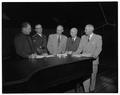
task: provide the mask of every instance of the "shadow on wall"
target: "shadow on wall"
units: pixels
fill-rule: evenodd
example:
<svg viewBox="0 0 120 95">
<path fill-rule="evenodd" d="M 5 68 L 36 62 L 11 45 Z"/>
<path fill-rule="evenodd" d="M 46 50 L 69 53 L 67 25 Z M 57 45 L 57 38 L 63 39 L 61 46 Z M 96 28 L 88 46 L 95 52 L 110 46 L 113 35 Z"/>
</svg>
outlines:
<svg viewBox="0 0 120 95">
<path fill-rule="evenodd" d="M 102 35 L 103 45 L 102 51 L 100 56 L 100 60 L 101 64 L 104 64 L 102 65 L 107 64 L 109 66 L 114 66 L 112 65 L 117 66 L 118 64 L 118 34 L 117 27 L 115 26 L 105 25 L 107 26 L 100 28 L 102 29 L 97 30 L 96 33 Z"/>
</svg>

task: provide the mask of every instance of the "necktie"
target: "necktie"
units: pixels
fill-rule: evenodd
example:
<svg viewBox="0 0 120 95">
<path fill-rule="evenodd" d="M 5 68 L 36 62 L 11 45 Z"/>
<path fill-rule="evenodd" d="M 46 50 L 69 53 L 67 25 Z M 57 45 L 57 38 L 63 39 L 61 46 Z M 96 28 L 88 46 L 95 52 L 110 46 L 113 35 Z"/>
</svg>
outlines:
<svg viewBox="0 0 120 95">
<path fill-rule="evenodd" d="M 74 38 L 72 38 L 72 44 L 74 42 Z"/>
<path fill-rule="evenodd" d="M 90 41 L 90 37 L 88 35 L 88 43 Z"/>
<path fill-rule="evenodd" d="M 58 47 L 60 44 L 60 34 L 58 37 Z"/>
</svg>

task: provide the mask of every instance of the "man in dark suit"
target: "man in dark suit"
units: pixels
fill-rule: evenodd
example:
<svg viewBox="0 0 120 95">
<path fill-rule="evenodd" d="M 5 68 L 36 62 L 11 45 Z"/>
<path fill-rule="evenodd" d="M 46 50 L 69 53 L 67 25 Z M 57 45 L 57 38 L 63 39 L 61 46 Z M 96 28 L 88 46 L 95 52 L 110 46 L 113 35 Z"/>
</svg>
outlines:
<svg viewBox="0 0 120 95">
<path fill-rule="evenodd" d="M 35 26 L 35 30 L 36 34 L 34 35 L 33 36 L 33 42 L 35 47 L 35 51 L 36 51 L 38 55 L 39 53 L 39 55 L 47 53 L 47 43 L 46 36 L 42 34 L 42 29 L 43 31 L 42 27 L 43 26 L 39 24 Z"/>
<path fill-rule="evenodd" d="M 36 56 L 35 50 L 33 45 L 31 37 L 29 35 L 31 32 L 31 25 L 27 22 L 23 23 L 22 26 L 21 33 L 15 37 L 15 45 L 16 53 L 20 56 L 24 58 L 35 58 Z"/>
<path fill-rule="evenodd" d="M 77 28 L 72 28 L 70 31 L 71 38 L 70 36 L 67 40 L 66 49 L 66 53 L 71 54 L 71 53 L 76 51 L 78 48 L 80 42 L 80 38 L 78 37 L 77 36 L 77 32 L 78 32 Z"/>
</svg>

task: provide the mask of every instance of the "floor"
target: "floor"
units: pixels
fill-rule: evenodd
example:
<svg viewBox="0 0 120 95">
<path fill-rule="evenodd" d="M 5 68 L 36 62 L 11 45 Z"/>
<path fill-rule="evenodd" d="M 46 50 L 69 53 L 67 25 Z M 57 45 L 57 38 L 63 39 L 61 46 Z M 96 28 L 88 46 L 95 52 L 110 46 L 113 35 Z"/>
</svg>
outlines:
<svg viewBox="0 0 120 95">
<path fill-rule="evenodd" d="M 95 93 L 117 93 L 118 91 L 118 69 L 117 71 L 118 67 L 114 66 L 110 66 L 100 65 L 99 68 L 99 73 L 98 71 L 96 82 Z M 63 93 L 76 93 L 75 90 L 75 84 L 74 86 L 71 82 L 71 84 L 67 84 L 63 86 L 64 85 L 57 87 L 59 88 L 51 89 L 47 92 Z M 77 88 L 78 92 L 79 93 L 84 93 L 83 87 L 81 86 L 78 90 Z"/>
<path fill-rule="evenodd" d="M 111 67 L 113 66 L 109 67 L 111 66 L 107 67 L 102 65 L 103 66 L 99 66 L 99 71 L 97 77 L 95 91 L 95 93 L 117 93 L 118 91 L 118 78 L 117 67 Z M 74 94 L 74 90 L 69 91 L 71 90 L 67 91 L 69 94 L 69 92 L 73 92 Z M 83 89 L 81 89 L 80 93 L 84 93 Z"/>
</svg>

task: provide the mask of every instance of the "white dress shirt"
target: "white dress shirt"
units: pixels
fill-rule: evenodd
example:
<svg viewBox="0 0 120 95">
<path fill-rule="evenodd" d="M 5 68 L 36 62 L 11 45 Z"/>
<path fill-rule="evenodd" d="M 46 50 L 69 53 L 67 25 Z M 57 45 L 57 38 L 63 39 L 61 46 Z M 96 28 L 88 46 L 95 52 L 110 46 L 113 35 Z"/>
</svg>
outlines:
<svg viewBox="0 0 120 95">
<path fill-rule="evenodd" d="M 93 34 L 94 33 L 90 34 L 89 39 L 90 40 L 92 38 Z"/>
<path fill-rule="evenodd" d="M 73 41 L 75 41 L 77 37 L 75 37 L 71 39 L 75 40 Z"/>
<path fill-rule="evenodd" d="M 36 33 L 41 37 L 42 37 L 42 34 Z"/>
</svg>

